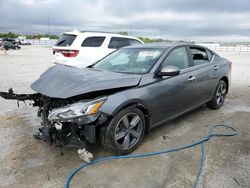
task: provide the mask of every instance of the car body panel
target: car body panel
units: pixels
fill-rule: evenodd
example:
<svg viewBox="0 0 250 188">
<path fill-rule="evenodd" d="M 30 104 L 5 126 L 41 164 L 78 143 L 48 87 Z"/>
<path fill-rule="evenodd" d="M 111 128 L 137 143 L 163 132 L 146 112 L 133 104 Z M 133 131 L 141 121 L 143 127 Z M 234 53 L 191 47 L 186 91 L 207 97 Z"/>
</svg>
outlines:
<svg viewBox="0 0 250 188">
<path fill-rule="evenodd" d="M 136 86 L 140 82 L 141 76 L 139 75 L 131 75 L 104 71 L 98 70 L 84 69 L 80 69 L 72 67 L 68 67 L 63 65 L 55 65 L 47 70 L 46 72 L 41 75 L 39 79 L 34 82 L 31 86 L 33 90 L 46 96 L 54 98 L 61 98 L 63 99 L 79 95 L 97 91 L 112 89 L 119 88 Z"/>
</svg>

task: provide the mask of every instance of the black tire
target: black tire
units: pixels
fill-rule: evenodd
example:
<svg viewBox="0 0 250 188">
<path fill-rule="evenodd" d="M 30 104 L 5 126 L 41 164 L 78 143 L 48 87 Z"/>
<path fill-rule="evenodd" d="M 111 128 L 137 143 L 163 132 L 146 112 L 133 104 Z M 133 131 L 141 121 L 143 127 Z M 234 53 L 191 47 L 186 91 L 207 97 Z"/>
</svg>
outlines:
<svg viewBox="0 0 250 188">
<path fill-rule="evenodd" d="M 227 84 L 224 82 L 226 81 L 220 80 L 218 83 L 212 99 L 212 100 L 207 103 L 207 106 L 212 109 L 219 109 L 224 103 L 226 97 L 227 91 L 228 87 L 227 89 Z"/>
<path fill-rule="evenodd" d="M 132 152 L 136 149 L 143 139 L 145 133 L 145 129 L 146 123 L 145 118 L 142 112 L 138 108 L 134 107 L 131 107 L 124 109 L 117 113 L 115 116 L 106 127 L 102 127 L 100 135 L 101 139 L 101 144 L 104 149 L 105 150 L 116 155 L 124 155 L 128 154 Z"/>
</svg>

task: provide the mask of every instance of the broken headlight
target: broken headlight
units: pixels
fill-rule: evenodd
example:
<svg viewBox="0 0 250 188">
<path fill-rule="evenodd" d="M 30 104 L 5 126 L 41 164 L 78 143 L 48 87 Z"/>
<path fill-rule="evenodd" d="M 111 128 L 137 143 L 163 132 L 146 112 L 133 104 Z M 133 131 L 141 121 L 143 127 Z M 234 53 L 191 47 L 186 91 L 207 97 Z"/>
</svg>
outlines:
<svg viewBox="0 0 250 188">
<path fill-rule="evenodd" d="M 51 111 L 48 116 L 48 120 L 53 121 L 71 121 L 75 120 L 80 122 L 89 123 L 95 121 L 98 115 L 98 111 L 99 109 L 102 105 L 105 102 L 106 98 L 101 98 L 88 102 L 79 102 L 59 108 L 56 108 Z"/>
</svg>

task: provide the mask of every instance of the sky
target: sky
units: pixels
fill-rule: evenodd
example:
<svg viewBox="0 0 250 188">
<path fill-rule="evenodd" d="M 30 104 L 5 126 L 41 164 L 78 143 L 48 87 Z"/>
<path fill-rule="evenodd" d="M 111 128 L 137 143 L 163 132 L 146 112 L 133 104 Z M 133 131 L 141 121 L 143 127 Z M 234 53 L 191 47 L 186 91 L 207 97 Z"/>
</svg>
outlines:
<svg viewBox="0 0 250 188">
<path fill-rule="evenodd" d="M 7 32 L 11 31 L 23 34 L 31 34 L 42 33 L 59 34 L 65 31 L 70 31 L 74 29 L 82 30 L 101 31 L 115 32 L 126 31 L 131 35 L 136 36 L 144 36 L 154 38 L 159 38 L 179 40 L 212 41 L 250 41 L 250 0 L 0 0 L 0 32 Z"/>
</svg>

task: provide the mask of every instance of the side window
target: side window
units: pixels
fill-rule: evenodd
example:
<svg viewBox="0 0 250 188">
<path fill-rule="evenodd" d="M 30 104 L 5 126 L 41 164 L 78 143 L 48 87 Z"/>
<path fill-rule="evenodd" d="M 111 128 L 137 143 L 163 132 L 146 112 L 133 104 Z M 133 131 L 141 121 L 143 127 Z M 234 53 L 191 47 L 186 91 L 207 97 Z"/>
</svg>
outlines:
<svg viewBox="0 0 250 188">
<path fill-rule="evenodd" d="M 163 67 L 168 66 L 170 65 L 175 66 L 181 69 L 183 69 L 189 67 L 188 57 L 187 52 L 185 47 L 181 47 L 177 48 L 170 52 L 170 53 L 164 61 L 162 65 Z"/>
<path fill-rule="evenodd" d="M 202 48 L 192 47 L 190 47 L 190 49 L 193 60 L 194 65 L 198 65 L 208 63 L 209 61 L 209 60 L 206 50 Z"/>
<path fill-rule="evenodd" d="M 100 47 L 103 43 L 105 39 L 105 37 L 90 37 L 86 38 L 82 43 L 81 46 L 84 47 Z"/>
<path fill-rule="evenodd" d="M 120 47 L 124 47 L 130 45 L 130 43 L 129 39 L 125 38 L 117 37 L 112 37 L 108 46 L 108 48 L 117 49 L 122 48 Z"/>
<path fill-rule="evenodd" d="M 130 46 L 131 45 L 141 44 L 141 42 L 137 40 L 133 39 L 129 39 Z"/>
<path fill-rule="evenodd" d="M 209 62 L 210 60 L 211 62 L 212 56 L 213 58 L 213 54 L 210 50 L 206 50 Z"/>
</svg>

